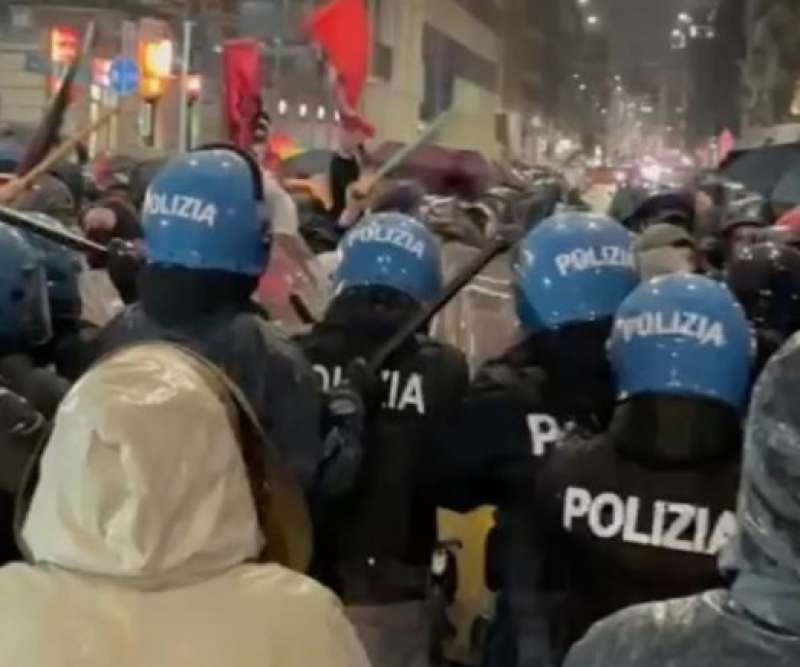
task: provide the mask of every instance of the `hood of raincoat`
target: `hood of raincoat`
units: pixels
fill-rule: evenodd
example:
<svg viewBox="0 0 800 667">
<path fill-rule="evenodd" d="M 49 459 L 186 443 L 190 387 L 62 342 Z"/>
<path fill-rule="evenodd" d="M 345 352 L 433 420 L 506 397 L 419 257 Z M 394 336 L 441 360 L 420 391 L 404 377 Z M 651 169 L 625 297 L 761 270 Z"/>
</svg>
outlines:
<svg viewBox="0 0 800 667">
<path fill-rule="evenodd" d="M 770 361 L 756 386 L 746 427 L 745 450 L 739 501 L 740 533 L 721 557 L 721 568 L 736 575 L 731 591 L 733 600 L 746 611 L 747 615 L 767 626 L 800 636 L 800 487 L 800 412 L 797 408 L 797 398 L 800 391 L 800 335 L 795 335 Z"/>
<path fill-rule="evenodd" d="M 217 372 L 191 354 L 171 345 L 151 344 L 127 348 L 103 360 L 74 385 L 60 407 L 38 468 L 38 481 L 26 507 L 22 510 L 21 547 L 36 564 L 50 564 L 82 573 L 122 579 L 127 585 L 149 590 L 169 588 L 203 580 L 260 555 L 266 539 L 251 475 L 245 463 L 247 454 L 240 441 L 242 428 L 234 399 L 218 381 Z"/>
</svg>

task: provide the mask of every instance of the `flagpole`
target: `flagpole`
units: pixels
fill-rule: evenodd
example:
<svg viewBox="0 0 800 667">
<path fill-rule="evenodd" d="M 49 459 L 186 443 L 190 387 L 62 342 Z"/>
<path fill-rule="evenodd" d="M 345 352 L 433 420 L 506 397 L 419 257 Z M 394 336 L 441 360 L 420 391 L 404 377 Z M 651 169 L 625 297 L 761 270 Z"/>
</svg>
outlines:
<svg viewBox="0 0 800 667">
<path fill-rule="evenodd" d="M 178 148 L 181 153 L 186 152 L 188 145 L 188 84 L 190 65 L 192 33 L 193 22 L 186 19 L 183 23 L 183 49 L 181 70 L 180 87 L 179 126 L 179 137 Z"/>
</svg>

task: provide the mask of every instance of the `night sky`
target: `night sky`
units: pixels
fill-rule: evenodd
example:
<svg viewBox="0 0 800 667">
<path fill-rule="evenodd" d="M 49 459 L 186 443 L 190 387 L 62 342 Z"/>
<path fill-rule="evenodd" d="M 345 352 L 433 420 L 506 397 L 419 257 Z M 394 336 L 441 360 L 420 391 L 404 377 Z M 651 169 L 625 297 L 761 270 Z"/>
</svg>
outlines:
<svg viewBox="0 0 800 667">
<path fill-rule="evenodd" d="M 624 70 L 635 69 L 645 62 L 656 62 L 663 61 L 669 54 L 669 33 L 675 27 L 677 14 L 681 11 L 691 10 L 708 3 L 708 0 L 590 0 L 590 4 L 603 20 L 603 25 L 610 35 L 614 60 Z"/>
</svg>

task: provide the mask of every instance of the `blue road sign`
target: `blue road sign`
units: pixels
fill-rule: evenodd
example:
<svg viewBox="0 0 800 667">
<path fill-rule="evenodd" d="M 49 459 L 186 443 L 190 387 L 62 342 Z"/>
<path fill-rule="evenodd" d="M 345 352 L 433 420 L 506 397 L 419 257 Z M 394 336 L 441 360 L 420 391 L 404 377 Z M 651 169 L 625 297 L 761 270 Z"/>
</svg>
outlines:
<svg viewBox="0 0 800 667">
<path fill-rule="evenodd" d="M 132 59 L 126 58 L 117 58 L 112 63 L 109 70 L 109 80 L 110 88 L 117 94 L 121 96 L 127 96 L 136 92 L 139 84 L 139 77 L 138 66 Z"/>
</svg>

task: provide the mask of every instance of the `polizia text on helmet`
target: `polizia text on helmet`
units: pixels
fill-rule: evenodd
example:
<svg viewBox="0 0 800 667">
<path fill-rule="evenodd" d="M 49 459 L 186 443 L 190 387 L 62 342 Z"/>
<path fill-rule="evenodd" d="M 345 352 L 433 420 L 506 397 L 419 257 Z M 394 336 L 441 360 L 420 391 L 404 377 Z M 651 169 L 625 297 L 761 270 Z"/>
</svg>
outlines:
<svg viewBox="0 0 800 667">
<path fill-rule="evenodd" d="M 198 198 L 179 195 L 168 195 L 153 192 L 147 194 L 144 207 L 145 213 L 151 215 L 161 215 L 178 218 L 213 227 L 216 221 L 217 209 L 215 205 Z"/>
</svg>

